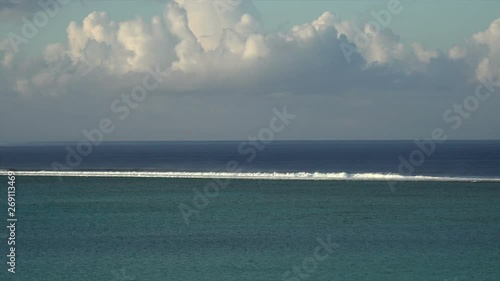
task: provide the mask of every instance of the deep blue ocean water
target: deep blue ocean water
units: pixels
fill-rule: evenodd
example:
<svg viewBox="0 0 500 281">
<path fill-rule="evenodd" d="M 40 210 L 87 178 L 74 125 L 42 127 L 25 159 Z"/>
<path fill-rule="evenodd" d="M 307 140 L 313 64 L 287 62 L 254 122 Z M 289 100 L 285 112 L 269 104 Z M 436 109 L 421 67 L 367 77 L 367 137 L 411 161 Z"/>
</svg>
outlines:
<svg viewBox="0 0 500 281">
<path fill-rule="evenodd" d="M 15 276 L 7 272 L 6 257 L 0 270 L 0 280 L 110 280 L 208 280 L 212 281 L 239 280 L 368 280 L 372 281 L 401 280 L 500 280 L 500 183 L 493 180 L 484 182 L 463 181 L 422 181 L 398 182 L 394 190 L 384 181 L 358 181 L 347 178 L 343 180 L 314 180 L 224 179 L 225 186 L 200 207 L 195 195 L 216 179 L 210 178 L 197 179 L 124 177 L 77 177 L 26 176 L 20 170 L 50 170 L 52 161 L 64 162 L 66 144 L 38 145 L 0 147 L 1 169 L 16 169 L 17 259 Z M 248 155 L 240 155 L 237 142 L 211 142 L 207 143 L 134 143 L 106 144 L 98 147 L 74 170 L 175 171 L 181 172 L 210 171 L 224 172 L 226 162 L 233 160 L 243 164 L 243 172 L 262 172 L 379 173 L 398 173 L 398 155 L 408 155 L 416 146 L 409 142 L 276 142 L 268 146 L 250 163 L 245 162 Z M 415 174 L 442 177 L 468 177 L 494 179 L 499 177 L 500 142 L 449 142 L 441 146 L 417 168 Z M 7 226 L 7 176 L 0 176 L 0 206 Z M 0 227 L 0 255 L 7 255 L 7 228 Z M 182 204 L 196 210 L 187 223 L 181 212 Z M 319 241 L 329 242 L 331 253 L 324 249 Z M 324 258 L 319 260 L 314 256 L 317 248 Z"/>
<path fill-rule="evenodd" d="M 82 157 L 77 166 L 71 168 L 66 162 L 69 147 L 70 151 L 76 151 L 76 143 L 36 144 L 9 146 L 0 146 L 0 169 L 39 170 L 53 170 L 51 163 L 58 162 L 74 170 L 93 170 L 158 171 L 194 172 L 198 171 L 221 172 L 226 171 L 226 164 L 230 161 L 237 161 L 245 172 L 279 172 L 362 173 L 401 174 L 410 176 L 417 175 L 467 177 L 500 177 L 500 141 L 448 141 L 443 144 L 437 144 L 433 153 L 428 156 L 412 141 L 287 141 L 276 141 L 266 145 L 261 151 L 247 143 L 237 142 L 137 142 L 105 143 L 94 147 L 91 155 Z M 401 160 L 399 156 L 410 162 L 410 154 L 416 151 L 424 155 L 424 159 L 413 166 L 414 170 L 411 174 L 407 167 L 400 170 Z"/>
</svg>

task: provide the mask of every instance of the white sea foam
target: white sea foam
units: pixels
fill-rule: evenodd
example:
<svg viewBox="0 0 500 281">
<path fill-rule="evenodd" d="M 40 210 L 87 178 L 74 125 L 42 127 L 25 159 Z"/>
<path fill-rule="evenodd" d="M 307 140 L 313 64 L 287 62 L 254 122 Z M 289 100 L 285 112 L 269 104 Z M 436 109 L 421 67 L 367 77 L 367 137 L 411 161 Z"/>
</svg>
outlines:
<svg viewBox="0 0 500 281">
<path fill-rule="evenodd" d="M 211 178 L 228 179 L 275 180 L 312 180 L 335 181 L 414 181 L 469 182 L 500 182 L 500 177 L 478 178 L 480 177 L 456 177 L 450 176 L 446 177 L 430 176 L 408 176 L 393 174 L 369 173 L 355 173 L 351 174 L 343 172 L 337 173 L 310 173 L 306 172 L 286 173 L 276 172 L 272 173 L 258 172 L 254 173 L 248 172 L 239 173 L 219 172 L 162 172 L 140 171 L 16 171 L 16 175 L 23 176 L 40 176 L 73 177 L 119 177 L 142 178 L 174 178 L 197 179 Z M 7 175 L 8 171 L 0 170 L 0 175 Z"/>
</svg>

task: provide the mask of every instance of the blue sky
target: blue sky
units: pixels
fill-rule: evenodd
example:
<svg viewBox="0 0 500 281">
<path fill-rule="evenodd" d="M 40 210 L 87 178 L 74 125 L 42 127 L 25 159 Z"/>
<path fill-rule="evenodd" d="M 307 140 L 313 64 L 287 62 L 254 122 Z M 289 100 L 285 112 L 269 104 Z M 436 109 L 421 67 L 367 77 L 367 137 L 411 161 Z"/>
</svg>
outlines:
<svg viewBox="0 0 500 281">
<path fill-rule="evenodd" d="M 400 35 L 403 42 L 411 42 L 418 41 L 435 48 L 446 49 L 460 43 L 474 33 L 485 28 L 494 20 L 500 16 L 500 1 L 419 1 L 401 1 L 405 9 L 401 17 L 395 18 L 390 27 L 396 33 Z M 384 9 L 388 1 L 371 1 L 319 0 L 301 1 L 271 0 L 253 1 L 261 16 L 264 30 L 269 31 L 284 31 L 296 24 L 310 22 L 326 11 L 330 11 L 346 19 L 357 18 L 361 22 L 370 20 L 369 11 Z M 31 53 L 40 53 L 47 44 L 55 42 L 64 42 L 66 37 L 65 30 L 70 21 L 82 21 L 91 11 L 107 11 L 111 19 L 119 21 L 137 17 L 149 18 L 162 15 L 166 1 L 134 1 L 116 1 L 74 0 L 65 7 L 65 11 L 56 17 L 49 23 L 48 28 L 43 29 L 35 41 L 26 48 Z M 11 31 L 15 32 L 20 30 L 19 22 L 0 25 L 0 35 L 4 36 Z"/>
<path fill-rule="evenodd" d="M 22 1 L 15 5 L 5 0 L 0 1 L 0 131 L 10 134 L 0 134 L 0 141 L 79 141 L 87 130 L 97 129 L 104 117 L 112 120 L 116 128 L 105 140 L 242 140 L 269 122 L 274 109 L 286 107 L 298 116 L 279 139 L 427 139 L 435 128 L 444 128 L 453 139 L 500 139 L 500 99 L 495 81 L 500 80 L 500 1 L 400 1 L 401 12 L 392 13 L 388 25 L 374 30 L 374 13 L 389 13 L 388 5 L 397 1 L 266 1 L 209 0 L 143 1 L 75 1 L 64 6 L 31 38 L 13 48 L 12 34 L 23 36 L 20 19 L 40 10 L 35 1 Z M 140 101 L 130 102 L 130 95 L 155 68 L 162 69 L 156 85 Z M 220 3 L 227 3 L 222 11 Z"/>
<path fill-rule="evenodd" d="M 417 1 L 401 1 L 405 9 L 401 17 L 395 18 L 390 27 L 407 42 L 418 41 L 437 48 L 447 48 L 460 43 L 464 39 L 477 31 L 486 28 L 494 19 L 499 18 L 500 2 L 490 1 Z M 370 21 L 369 11 L 384 9 L 388 1 L 286 1 L 269 1 L 263 0 L 255 2 L 269 28 L 277 27 L 284 23 L 294 23 L 309 22 L 316 18 L 324 11 L 330 11 L 338 14 L 343 18 L 358 18 L 362 21 Z M 285 11 L 282 3 L 287 2 Z"/>
</svg>

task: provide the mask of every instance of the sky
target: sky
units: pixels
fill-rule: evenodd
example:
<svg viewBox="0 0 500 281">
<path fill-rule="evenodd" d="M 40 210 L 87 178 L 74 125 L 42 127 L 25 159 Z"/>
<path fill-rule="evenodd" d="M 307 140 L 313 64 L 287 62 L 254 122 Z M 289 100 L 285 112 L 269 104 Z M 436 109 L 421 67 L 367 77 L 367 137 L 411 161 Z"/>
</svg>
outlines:
<svg viewBox="0 0 500 281">
<path fill-rule="evenodd" d="M 450 139 L 500 139 L 500 18 L 500 1 L 432 1 L 422 0 L 328 1 L 162 0 L 136 1 L 48 0 L 38 1 L 0 0 L 0 143 L 42 141 L 79 141 L 100 130 L 105 141 L 180 140 L 244 140 L 267 128 L 278 110 L 295 116 L 284 130 L 275 133 L 274 138 L 282 140 L 411 140 L 431 138 L 435 129 L 442 129 Z M 103 124 L 113 128 L 105 132 Z"/>
</svg>

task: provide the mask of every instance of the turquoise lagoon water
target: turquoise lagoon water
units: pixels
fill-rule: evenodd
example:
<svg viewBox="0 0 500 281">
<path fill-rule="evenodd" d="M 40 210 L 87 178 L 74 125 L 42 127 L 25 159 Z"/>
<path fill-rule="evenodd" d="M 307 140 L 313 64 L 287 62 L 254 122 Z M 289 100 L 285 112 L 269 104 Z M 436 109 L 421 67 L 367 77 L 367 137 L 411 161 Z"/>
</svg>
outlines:
<svg viewBox="0 0 500 281">
<path fill-rule="evenodd" d="M 15 276 L 7 272 L 7 265 L 4 261 L 1 280 L 65 280 L 167 280 L 215 280 L 219 281 L 268 280 L 384 280 L 500 280 L 500 183 L 442 182 L 414 182 L 398 183 L 393 193 L 386 182 L 346 181 L 305 181 L 233 180 L 186 224 L 178 205 L 193 206 L 194 188 L 202 189 L 211 179 L 191 179 L 66 177 L 61 180 L 55 177 L 18 177 L 16 181 L 17 223 L 17 259 Z M 331 254 L 321 247 L 322 261 L 315 260 L 315 251 L 321 245 L 318 239 L 336 244 Z M 6 227 L 2 232 L 2 255 L 7 252 Z M 5 195 L 1 207 L 7 210 Z"/>
</svg>

